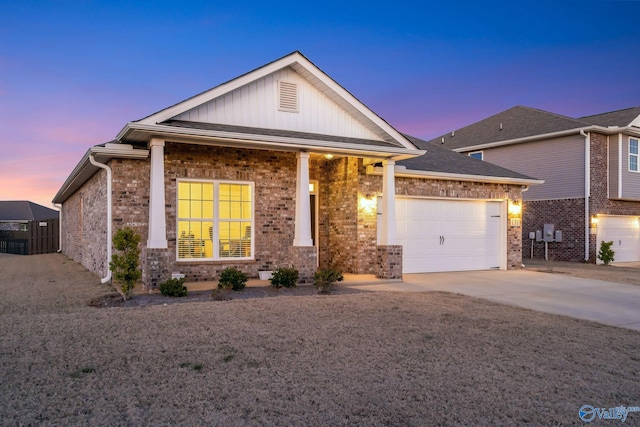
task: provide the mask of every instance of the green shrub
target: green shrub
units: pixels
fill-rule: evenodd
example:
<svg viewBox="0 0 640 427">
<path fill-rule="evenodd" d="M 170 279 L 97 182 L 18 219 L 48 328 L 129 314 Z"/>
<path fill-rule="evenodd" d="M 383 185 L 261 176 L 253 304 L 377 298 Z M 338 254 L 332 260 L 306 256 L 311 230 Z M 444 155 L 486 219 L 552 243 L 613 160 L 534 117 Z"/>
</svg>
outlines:
<svg viewBox="0 0 640 427">
<path fill-rule="evenodd" d="M 601 260 L 604 264 L 608 266 L 614 259 L 615 251 L 611 249 L 612 244 L 613 246 L 613 241 L 606 242 L 601 240 L 601 245 L 597 258 Z"/>
<path fill-rule="evenodd" d="M 173 278 L 162 282 L 159 286 L 160 293 L 164 296 L 169 297 L 186 297 L 188 293 L 187 287 L 184 284 L 185 278 Z"/>
<path fill-rule="evenodd" d="M 299 272 L 294 268 L 290 268 L 282 267 L 274 270 L 272 276 L 269 280 L 272 286 L 276 288 L 280 288 L 283 287 L 287 288 L 296 287 L 299 277 Z"/>
<path fill-rule="evenodd" d="M 249 276 L 235 268 L 227 268 L 223 270 L 220 276 L 218 287 L 220 289 L 230 289 L 234 291 L 240 291 L 244 289 Z"/>
<path fill-rule="evenodd" d="M 141 277 L 141 272 L 138 268 L 140 250 L 138 246 L 141 238 L 131 228 L 126 228 L 118 231 L 113 237 L 113 245 L 118 254 L 113 254 L 109 263 L 109 268 L 113 273 L 114 281 L 118 283 L 120 287 L 113 286 L 118 291 L 125 301 Z"/>
<path fill-rule="evenodd" d="M 335 283 L 343 280 L 343 276 L 341 271 L 334 269 L 330 268 L 326 268 L 317 270 L 314 274 L 313 281 L 314 286 L 318 289 L 320 294 L 330 294 L 332 290 Z"/>
<path fill-rule="evenodd" d="M 217 301 L 225 301 L 230 299 L 230 295 L 229 294 L 231 291 L 227 289 L 215 288 L 217 289 L 212 289 L 211 294 L 211 296 L 212 300 Z"/>
</svg>

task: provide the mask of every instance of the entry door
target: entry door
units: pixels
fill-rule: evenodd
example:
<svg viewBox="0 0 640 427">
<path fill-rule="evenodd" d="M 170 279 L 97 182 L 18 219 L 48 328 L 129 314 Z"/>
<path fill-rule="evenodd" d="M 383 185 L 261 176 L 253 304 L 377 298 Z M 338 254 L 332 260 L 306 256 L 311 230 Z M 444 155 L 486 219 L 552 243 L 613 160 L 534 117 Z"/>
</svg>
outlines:
<svg viewBox="0 0 640 427">
<path fill-rule="evenodd" d="M 399 243 L 403 245 L 403 273 L 497 269 L 506 264 L 506 250 L 501 250 L 501 231 L 506 228 L 502 215 L 502 201 L 481 201 L 402 198 L 397 197 L 396 202 L 397 236 Z"/>
<path fill-rule="evenodd" d="M 640 261 L 640 217 L 636 216 L 605 216 L 599 215 L 599 221 L 597 227 L 597 242 L 596 251 L 599 252 L 601 241 L 613 241 L 612 249 L 614 250 L 614 262 L 623 262 Z"/>
</svg>

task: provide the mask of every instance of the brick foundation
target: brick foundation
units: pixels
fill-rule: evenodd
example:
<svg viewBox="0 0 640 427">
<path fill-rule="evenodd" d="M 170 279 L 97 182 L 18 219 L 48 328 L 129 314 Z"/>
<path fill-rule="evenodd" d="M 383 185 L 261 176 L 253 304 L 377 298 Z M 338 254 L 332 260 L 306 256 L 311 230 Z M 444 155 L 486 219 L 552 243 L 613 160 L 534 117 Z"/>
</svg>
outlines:
<svg viewBox="0 0 640 427">
<path fill-rule="evenodd" d="M 402 279 L 402 245 L 377 245 L 377 268 L 376 277 L 384 279 Z"/>
<path fill-rule="evenodd" d="M 169 270 L 171 253 L 169 249 L 151 249 L 143 246 L 140 256 L 141 260 L 142 280 L 143 286 L 145 290 L 157 289 L 159 284 L 171 278 L 171 271 Z"/>
<path fill-rule="evenodd" d="M 317 268 L 317 249 L 312 246 L 292 246 L 289 250 L 289 256 L 292 266 L 298 270 L 299 274 L 299 283 L 311 283 L 313 280 L 313 276 Z"/>
</svg>

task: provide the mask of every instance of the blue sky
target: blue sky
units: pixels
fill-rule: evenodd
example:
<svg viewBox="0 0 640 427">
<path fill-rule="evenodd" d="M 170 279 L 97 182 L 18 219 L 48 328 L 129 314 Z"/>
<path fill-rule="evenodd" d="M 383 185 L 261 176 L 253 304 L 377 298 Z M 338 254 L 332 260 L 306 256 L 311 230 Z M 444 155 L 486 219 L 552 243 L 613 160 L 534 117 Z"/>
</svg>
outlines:
<svg viewBox="0 0 640 427">
<path fill-rule="evenodd" d="M 89 146 L 112 140 L 125 123 L 145 116 L 298 50 L 398 130 L 426 139 L 451 131 L 516 105 L 524 105 L 574 117 L 611 111 L 640 105 L 640 1 L 473 1 L 421 2 L 395 1 L 261 2 L 194 1 L 174 2 L 88 1 L 0 1 L 0 200 L 28 199 L 48 206 L 57 190 Z"/>
</svg>

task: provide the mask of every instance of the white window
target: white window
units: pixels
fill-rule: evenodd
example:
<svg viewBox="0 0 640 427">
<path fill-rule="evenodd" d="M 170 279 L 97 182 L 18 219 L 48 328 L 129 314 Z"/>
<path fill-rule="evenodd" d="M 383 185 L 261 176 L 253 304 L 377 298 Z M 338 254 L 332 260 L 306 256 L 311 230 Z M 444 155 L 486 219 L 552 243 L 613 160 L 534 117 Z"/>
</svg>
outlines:
<svg viewBox="0 0 640 427">
<path fill-rule="evenodd" d="M 177 260 L 202 260 L 251 259 L 253 255 L 254 228 L 253 223 L 253 183 L 222 181 L 194 181 L 180 180 L 178 184 L 177 199 L 178 212 L 177 219 Z"/>
<path fill-rule="evenodd" d="M 638 145 L 638 139 L 630 138 L 629 141 L 629 171 L 640 172 L 638 160 L 639 156 Z"/>
<path fill-rule="evenodd" d="M 471 152 L 469 153 L 469 157 L 472 157 L 481 160 L 483 160 L 483 152 L 481 151 L 477 151 L 475 152 Z"/>
</svg>

